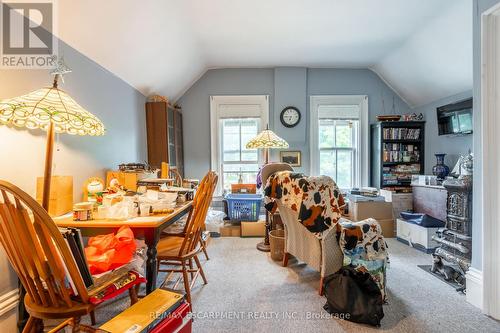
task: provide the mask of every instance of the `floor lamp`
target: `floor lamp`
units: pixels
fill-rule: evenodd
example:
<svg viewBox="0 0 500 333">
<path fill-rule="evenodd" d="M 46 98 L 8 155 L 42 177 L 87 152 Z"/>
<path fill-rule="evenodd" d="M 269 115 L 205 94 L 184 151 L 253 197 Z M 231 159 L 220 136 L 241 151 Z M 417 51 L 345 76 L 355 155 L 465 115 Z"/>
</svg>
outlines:
<svg viewBox="0 0 500 333">
<path fill-rule="evenodd" d="M 266 129 L 260 133 L 254 138 L 249 141 L 246 145 L 246 149 L 264 149 L 265 159 L 265 164 L 269 164 L 269 149 L 285 149 L 289 147 L 289 144 L 283 139 L 278 136 L 267 127 L 266 125 Z M 268 252 L 270 251 L 269 234 L 270 225 L 268 215 L 266 211 L 266 226 L 265 237 L 264 241 L 257 244 L 257 249 L 261 251 Z"/>
<path fill-rule="evenodd" d="M 72 71 L 59 60 L 58 67 L 50 74 L 54 74 L 54 80 L 52 86 L 37 90 L 22 96 L 0 101 L 0 124 L 13 125 L 19 127 L 25 127 L 29 129 L 41 129 L 47 132 L 45 163 L 42 206 L 48 211 L 50 199 L 50 191 L 52 172 L 52 167 L 54 140 L 55 133 L 66 133 L 76 135 L 89 135 L 96 136 L 105 134 L 105 128 L 102 122 L 92 114 L 84 109 L 65 92 L 58 88 L 58 81 L 61 75 Z"/>
</svg>

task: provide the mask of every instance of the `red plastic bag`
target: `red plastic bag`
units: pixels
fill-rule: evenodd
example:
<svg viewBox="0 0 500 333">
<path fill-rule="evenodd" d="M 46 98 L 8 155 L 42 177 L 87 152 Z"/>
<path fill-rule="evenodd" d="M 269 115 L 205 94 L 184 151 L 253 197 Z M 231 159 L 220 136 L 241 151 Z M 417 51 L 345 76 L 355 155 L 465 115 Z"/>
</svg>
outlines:
<svg viewBox="0 0 500 333">
<path fill-rule="evenodd" d="M 136 245 L 133 232 L 128 226 L 123 226 L 117 231 L 116 235 L 112 233 L 89 238 L 88 245 L 85 249 L 85 253 L 91 274 L 97 274 L 114 269 L 130 262 L 136 249 Z"/>
</svg>

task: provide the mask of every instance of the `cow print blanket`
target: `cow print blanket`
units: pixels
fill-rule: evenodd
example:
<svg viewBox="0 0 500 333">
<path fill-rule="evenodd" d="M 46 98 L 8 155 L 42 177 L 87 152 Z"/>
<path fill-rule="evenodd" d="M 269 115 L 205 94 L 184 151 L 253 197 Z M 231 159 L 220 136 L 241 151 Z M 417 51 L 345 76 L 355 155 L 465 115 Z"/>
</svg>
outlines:
<svg viewBox="0 0 500 333">
<path fill-rule="evenodd" d="M 320 238 L 324 231 L 336 226 L 337 222 L 341 217 L 341 207 L 344 206 L 344 199 L 337 185 L 331 178 L 326 176 L 312 177 L 307 177 L 302 174 L 289 171 L 280 171 L 270 176 L 267 181 L 264 191 L 265 199 L 265 208 L 273 214 L 277 207 L 276 200 L 280 200 L 282 204 L 297 212 L 299 217 L 299 222 L 303 224 L 308 230 Z"/>
</svg>

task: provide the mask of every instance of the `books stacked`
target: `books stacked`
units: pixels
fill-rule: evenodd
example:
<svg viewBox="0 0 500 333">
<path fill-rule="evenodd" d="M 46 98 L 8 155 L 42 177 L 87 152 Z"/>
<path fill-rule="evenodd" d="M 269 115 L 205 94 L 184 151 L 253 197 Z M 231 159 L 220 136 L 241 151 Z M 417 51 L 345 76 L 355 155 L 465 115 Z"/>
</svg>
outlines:
<svg viewBox="0 0 500 333">
<path fill-rule="evenodd" d="M 410 144 L 392 143 L 385 143 L 383 147 L 383 161 L 386 162 L 396 163 L 401 162 L 418 162 L 420 157 L 419 149 L 417 145 Z"/>
<path fill-rule="evenodd" d="M 84 245 L 82 236 L 80 230 L 76 228 L 59 228 L 59 229 L 71 252 L 75 263 L 78 269 L 84 283 L 87 288 L 91 287 L 94 283 L 92 276 L 88 267 L 84 249 Z M 63 261 L 63 263 L 66 271 L 66 275 L 69 281 L 68 281 L 75 295 L 78 295 L 74 282 L 73 282 L 66 266 Z"/>
<path fill-rule="evenodd" d="M 386 140 L 419 140 L 420 134 L 420 129 L 406 128 L 384 128 L 383 131 L 383 138 Z"/>
</svg>

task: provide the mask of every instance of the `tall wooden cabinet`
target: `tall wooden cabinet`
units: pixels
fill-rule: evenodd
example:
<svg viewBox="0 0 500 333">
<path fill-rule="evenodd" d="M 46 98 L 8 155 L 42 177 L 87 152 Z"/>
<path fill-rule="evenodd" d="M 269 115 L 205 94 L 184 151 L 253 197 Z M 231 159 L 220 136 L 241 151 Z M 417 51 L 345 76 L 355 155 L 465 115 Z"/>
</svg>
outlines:
<svg viewBox="0 0 500 333">
<path fill-rule="evenodd" d="M 177 167 L 182 177 L 184 177 L 183 141 L 182 120 L 182 112 L 180 108 L 176 108 L 164 101 L 146 102 L 146 120 L 147 134 L 148 156 L 148 161 L 151 166 L 157 168 L 161 168 L 161 162 L 166 162 L 171 166 Z"/>
</svg>

